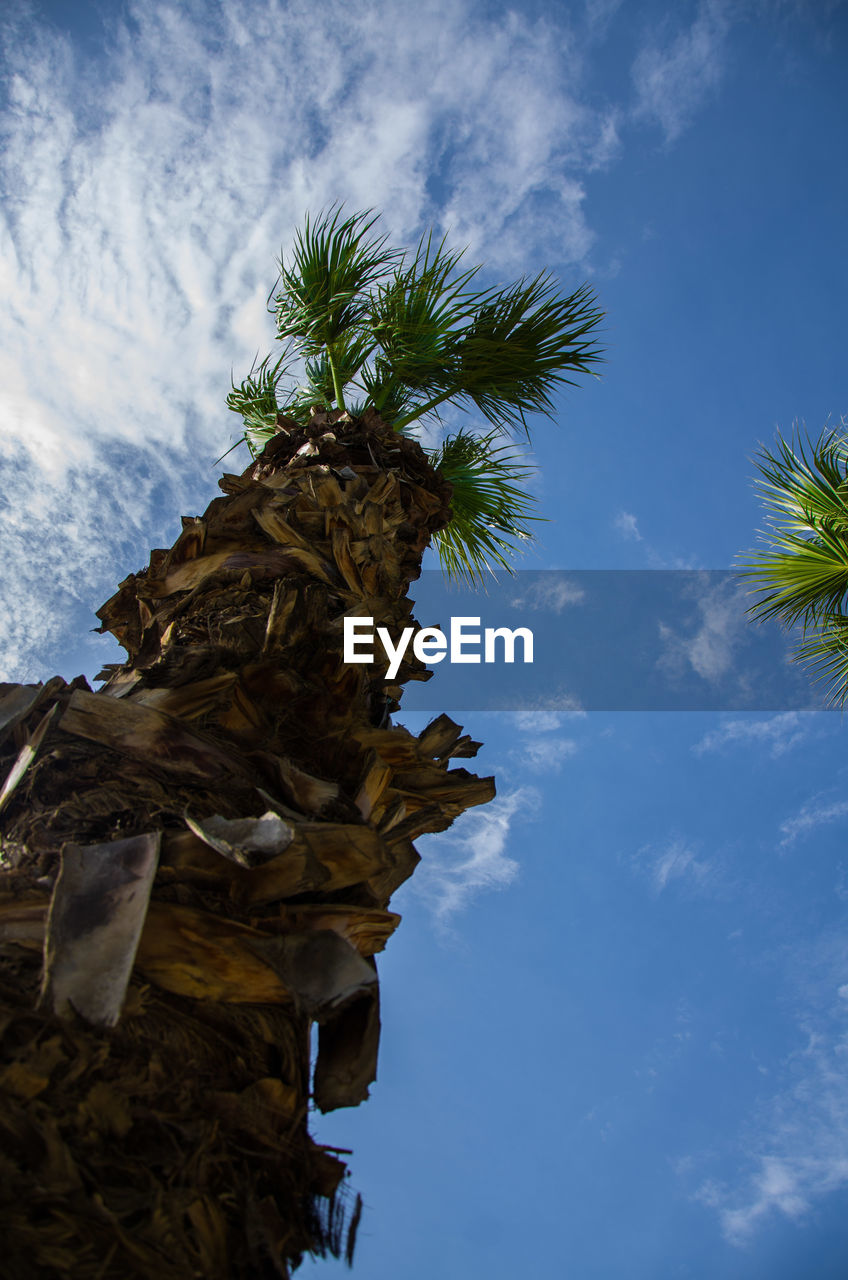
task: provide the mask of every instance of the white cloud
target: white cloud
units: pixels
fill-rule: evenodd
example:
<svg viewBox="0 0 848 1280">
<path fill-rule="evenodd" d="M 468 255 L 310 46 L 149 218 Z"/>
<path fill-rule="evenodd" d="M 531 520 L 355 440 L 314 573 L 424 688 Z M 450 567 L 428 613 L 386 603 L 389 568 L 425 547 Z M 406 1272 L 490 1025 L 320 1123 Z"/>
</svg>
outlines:
<svg viewBox="0 0 848 1280">
<path fill-rule="evenodd" d="M 669 881 L 680 878 L 690 872 L 697 872 L 701 865 L 695 860 L 694 853 L 680 841 L 676 841 L 656 854 L 653 861 L 653 873 L 654 885 L 658 892 L 665 888 Z"/>
<path fill-rule="evenodd" d="M 516 760 L 534 772 L 558 772 L 563 762 L 576 754 L 578 745 L 573 739 L 547 737 L 528 741 L 522 744 L 513 754 Z"/>
<path fill-rule="evenodd" d="M 634 118 L 656 121 L 663 130 L 667 141 L 671 142 L 681 134 L 709 93 L 715 89 L 722 75 L 724 56 L 724 43 L 728 27 L 723 4 L 718 0 L 702 0 L 696 19 L 688 29 L 679 32 L 663 46 L 656 42 L 648 45 L 640 51 L 633 63 L 632 75 L 636 96 Z"/>
<path fill-rule="evenodd" d="M 560 574 L 548 571 L 544 576 L 536 579 L 519 595 L 510 600 L 511 607 L 535 610 L 544 610 L 559 614 L 568 606 L 581 604 L 585 598 L 585 591 L 582 587 Z"/>
<path fill-rule="evenodd" d="M 413 890 L 427 901 L 441 923 L 466 906 L 481 891 L 508 886 L 518 873 L 519 864 L 507 854 L 511 824 L 516 815 L 535 816 L 539 805 L 539 794 L 532 788 L 525 787 L 497 798 L 483 808 L 465 813 L 448 833 L 420 839 L 419 846 L 425 855 L 415 874 Z"/>
<path fill-rule="evenodd" d="M 564 720 L 586 719 L 587 713 L 576 698 L 564 691 L 558 690 L 549 693 L 535 703 L 526 703 L 523 708 L 512 712 L 514 722 L 519 731 L 527 733 L 551 732 L 560 728 Z"/>
<path fill-rule="evenodd" d="M 693 578 L 697 624 L 686 633 L 675 630 L 663 622 L 659 622 L 659 636 L 664 649 L 657 665 L 672 675 L 689 668 L 706 681 L 715 683 L 731 671 L 735 652 L 745 638 L 747 623 L 740 602 L 742 593 L 739 588 L 721 579 L 715 584 L 704 584 L 698 575 Z"/>
<path fill-rule="evenodd" d="M 528 711 L 513 712 L 513 720 L 519 731 L 528 733 L 551 732 L 558 730 L 561 726 L 562 720 L 561 714 L 553 711 Z"/>
<path fill-rule="evenodd" d="M 622 4 L 622 0 L 585 0 L 585 21 L 590 34 L 597 39 L 602 39 L 606 36 L 612 21 Z"/>
<path fill-rule="evenodd" d="M 674 881 L 684 881 L 693 882 L 699 886 L 703 885 L 713 872 L 710 862 L 698 858 L 695 851 L 688 842 L 678 837 L 673 837 L 662 845 L 646 844 L 638 850 L 632 862 L 649 877 L 655 893 L 659 894 Z"/>
<path fill-rule="evenodd" d="M 746 1245 L 765 1220 L 776 1212 L 800 1224 L 820 1198 L 848 1186 L 848 1036 L 811 1034 L 805 1048 L 791 1058 L 787 1070 L 793 1079 L 782 1092 L 774 1096 L 758 1118 L 748 1143 L 752 1168 L 744 1175 L 742 1188 L 707 1181 L 696 1197 L 718 1211 L 723 1233 L 729 1242 L 740 1247 Z"/>
<path fill-rule="evenodd" d="M 0 675 L 13 679 L 41 673 L 77 602 L 100 603 L 128 571 L 142 566 L 146 544 L 178 532 L 178 514 L 202 508 L 214 493 L 212 463 L 237 433 L 236 419 L 223 407 L 232 369 L 243 372 L 271 346 L 272 327 L 264 304 L 282 242 L 306 211 L 343 198 L 351 209 L 376 206 L 393 238 L 411 242 L 432 222 L 506 278 L 544 263 L 560 270 L 585 259 L 593 239 L 583 211 L 582 175 L 608 159 L 615 147 L 614 112 L 577 100 L 582 54 L 566 28 L 508 13 L 487 19 L 469 4 L 422 0 L 411 23 L 407 5 L 389 0 L 377 9 L 328 0 L 317 8 L 300 0 L 224 0 L 218 5 L 151 1 L 131 6 L 129 22 L 110 13 L 110 42 L 80 54 L 68 37 L 38 21 L 26 4 L 6 9 L 3 77 L 9 96 L 1 118 L 0 282 L 7 305 L 0 314 L 0 483 L 7 501 L 0 522 L 5 600 L 0 608 Z M 159 513 L 168 502 L 171 533 Z"/>
<path fill-rule="evenodd" d="M 798 814 L 783 821 L 780 827 L 781 836 L 780 847 L 786 848 L 793 844 L 799 837 L 804 836 L 814 829 L 840 820 L 848 816 L 848 800 L 827 801 L 817 796 L 805 802 Z"/>
<path fill-rule="evenodd" d="M 700 1159 L 721 1159 L 725 1171 L 700 1185 L 695 1197 L 717 1210 L 723 1234 L 734 1246 L 745 1247 L 778 1213 L 802 1227 L 823 1197 L 848 1187 L 848 987 L 848 942 L 839 920 L 828 926 L 822 919 L 819 929 L 792 942 L 790 929 L 779 950 L 785 983 L 780 1006 L 796 1009 L 798 1049 L 758 1070 L 773 1083 L 770 1094 L 760 1096 L 730 1151 L 714 1147 Z"/>
<path fill-rule="evenodd" d="M 642 536 L 638 529 L 636 516 L 625 511 L 621 511 L 615 518 L 613 522 L 613 526 L 625 539 L 639 541 L 643 541 Z"/>
<path fill-rule="evenodd" d="M 764 720 L 748 718 L 724 719 L 719 728 L 709 732 L 691 749 L 697 754 L 719 751 L 728 745 L 749 744 L 767 748 L 772 757 L 778 757 L 805 739 L 814 725 L 806 713 L 792 711 L 778 714 Z"/>
</svg>

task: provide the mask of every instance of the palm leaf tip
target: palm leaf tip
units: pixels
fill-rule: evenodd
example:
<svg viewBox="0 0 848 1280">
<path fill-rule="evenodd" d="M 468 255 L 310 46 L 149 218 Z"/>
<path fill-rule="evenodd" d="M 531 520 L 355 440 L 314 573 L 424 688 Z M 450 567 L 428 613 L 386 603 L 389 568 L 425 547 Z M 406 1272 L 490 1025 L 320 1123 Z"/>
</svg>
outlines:
<svg viewBox="0 0 848 1280">
<path fill-rule="evenodd" d="M 822 618 L 812 634 L 806 634 L 795 650 L 793 655 L 796 661 L 806 666 L 811 676 L 824 685 L 824 697 L 827 704 L 843 709 L 848 698 L 848 618 L 840 614 L 829 614 Z"/>
<path fill-rule="evenodd" d="M 513 571 L 513 559 L 533 537 L 532 524 L 542 519 L 534 514 L 535 500 L 526 490 L 525 483 L 532 470 L 512 445 L 496 446 L 497 431 L 480 437 L 462 430 L 444 441 L 440 449 L 431 454 L 431 462 L 452 484 L 451 521 L 434 539 L 442 566 L 449 578 L 479 585 L 489 572 L 500 570 Z"/>
<path fill-rule="evenodd" d="M 756 619 L 778 618 L 788 627 L 802 621 L 805 626 L 814 625 L 825 614 L 841 611 L 848 591 L 848 447 L 844 430 L 826 430 L 814 445 L 799 436 L 788 441 L 779 435 L 775 451 L 762 446 L 755 460 L 759 473 L 756 485 L 766 511 L 768 527 L 762 534 L 769 546 L 741 557 L 739 574 L 762 594 L 749 611 Z"/>
<path fill-rule="evenodd" d="M 361 321 L 367 308 L 367 291 L 390 267 L 401 253 L 386 246 L 387 235 L 369 236 L 378 217 L 370 209 L 342 219 L 343 206 L 334 206 L 314 221 L 307 214 L 303 230 L 297 230 L 289 264 L 282 256 L 279 265 L 279 290 L 273 298 L 279 338 L 296 337 L 319 346 L 334 342 L 343 333 Z"/>
<path fill-rule="evenodd" d="M 419 411 L 419 415 L 445 400 L 454 400 L 462 407 L 474 406 L 495 428 L 528 434 L 527 415 L 531 413 L 554 414 L 552 394 L 559 385 L 576 385 L 576 375 L 596 372 L 592 367 L 604 358 L 594 336 L 603 316 L 590 285 L 584 285 L 568 297 L 561 297 L 552 276 L 542 273 L 529 282 L 522 280 L 509 288 L 491 290 L 474 296 L 464 326 L 450 333 L 441 388 Z"/>
<path fill-rule="evenodd" d="M 777 619 L 786 628 L 801 625 L 803 638 L 793 654 L 796 660 L 808 666 L 818 680 L 827 681 L 829 700 L 843 706 L 848 695 L 848 619 L 845 609 L 848 592 L 848 436 L 844 419 L 838 429 L 824 431 L 816 443 L 802 437 L 800 430 L 789 441 L 780 436 L 774 451 L 762 446 L 755 461 L 759 472 L 756 484 L 767 513 L 768 526 L 763 535 L 769 546 L 742 556 L 739 573 L 760 595 L 748 611 L 755 620 Z"/>
<path fill-rule="evenodd" d="M 277 401 L 277 386 L 287 371 L 286 359 L 288 353 L 284 352 L 275 364 L 271 365 L 271 356 L 266 356 L 259 364 L 255 361 L 247 377 L 238 386 L 231 378 L 231 389 L 226 402 L 229 409 L 240 414 L 244 422 L 244 438 L 255 457 L 275 432 L 279 407 Z"/>
</svg>

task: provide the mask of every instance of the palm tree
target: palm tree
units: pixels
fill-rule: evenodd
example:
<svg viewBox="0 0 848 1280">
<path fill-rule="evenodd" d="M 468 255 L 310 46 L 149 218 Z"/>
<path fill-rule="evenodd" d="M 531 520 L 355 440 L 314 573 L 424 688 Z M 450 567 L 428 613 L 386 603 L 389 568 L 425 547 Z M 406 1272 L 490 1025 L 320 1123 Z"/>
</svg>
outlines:
<svg viewBox="0 0 848 1280">
<path fill-rule="evenodd" d="M 531 537 L 533 499 L 523 487 L 529 469 L 502 439 L 516 432 L 529 441 L 527 413 L 552 414 L 551 392 L 559 385 L 574 385 L 574 374 L 590 372 L 601 356 L 593 335 L 601 318 L 588 285 L 563 298 L 548 273 L 499 289 L 475 290 L 470 287 L 481 267 L 458 270 L 463 254 L 434 244 L 432 233 L 421 240 L 411 260 L 371 234 L 376 219 L 366 212 L 344 219 L 337 208 L 297 233 L 290 265 L 283 263 L 271 299 L 284 352 L 273 365 L 267 355 L 232 392 L 227 403 L 244 419 L 244 438 L 255 455 L 277 432 L 280 412 L 304 426 L 316 408 L 359 416 L 368 407 L 397 432 L 408 435 L 414 423 L 436 417 L 443 403 L 477 409 L 492 427 L 488 433 L 455 432 L 429 458 L 452 485 L 451 521 L 433 535 L 443 566 L 450 575 L 472 580 L 494 565 L 508 569 L 517 547 Z M 305 380 L 279 394 L 294 357 L 305 369 Z"/>
<path fill-rule="evenodd" d="M 427 237 L 410 257 L 389 249 L 368 215 L 332 209 L 299 231 L 272 298 L 283 357 L 258 363 L 231 395 L 253 457 L 245 472 L 220 479 L 222 493 L 200 517 L 186 517 L 178 540 L 125 580 L 97 616 L 127 650 L 127 661 L 102 671 L 103 688 L 93 693 L 84 679 L 0 688 L 2 867 L 0 874 L 0 1107 L 4 1274 L 13 1277 L 286 1277 L 305 1252 L 351 1256 L 362 1203 L 347 1193 L 340 1153 L 311 1141 L 307 1111 L 359 1104 L 375 1076 L 380 1021 L 375 956 L 399 922 L 388 901 L 419 860 L 412 841 L 494 796 L 494 782 L 450 765 L 480 747 L 443 715 L 416 736 L 391 720 L 406 681 L 431 674 L 411 655 L 391 682 L 383 665 L 345 664 L 342 639 L 344 617 L 367 614 L 396 636 L 412 616 L 407 592 L 433 539 L 450 574 L 474 579 L 529 535 L 530 501 L 509 432 L 527 435 L 527 414 L 552 411 L 551 392 L 599 359 L 590 337 L 600 318 L 587 287 L 561 298 L 546 275 L 499 290 L 476 290 L 458 255 Z M 462 430 L 428 453 L 411 436 L 413 425 L 448 403 L 478 410 L 490 424 L 482 435 Z M 284 390 L 288 369 L 298 359 L 302 381 Z M 317 1058 L 310 1070 L 310 1028 L 318 1025 Z"/>
<path fill-rule="evenodd" d="M 801 625 L 802 637 L 793 656 L 825 683 L 827 700 L 843 707 L 848 693 L 848 612 L 845 605 L 848 592 L 848 438 L 844 421 L 839 428 L 824 431 L 814 444 L 799 433 L 788 441 L 779 436 L 775 452 L 762 447 L 758 456 L 759 488 L 768 516 L 768 529 L 763 533 L 768 548 L 750 553 L 742 562 L 742 576 L 760 591 L 760 599 L 749 611 L 755 620 L 778 619 L 788 630 Z"/>
</svg>

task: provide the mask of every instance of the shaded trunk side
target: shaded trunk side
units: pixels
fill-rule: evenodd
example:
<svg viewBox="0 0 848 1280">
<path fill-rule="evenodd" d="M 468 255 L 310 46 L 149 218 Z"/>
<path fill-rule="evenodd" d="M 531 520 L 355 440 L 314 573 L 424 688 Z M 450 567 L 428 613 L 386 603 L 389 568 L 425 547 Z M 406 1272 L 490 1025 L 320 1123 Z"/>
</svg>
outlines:
<svg viewBox="0 0 848 1280">
<path fill-rule="evenodd" d="M 9 1276 L 285 1277 L 306 1252 L 350 1255 L 361 1208 L 346 1191 L 344 1163 L 308 1136 L 307 1109 L 357 1105 L 375 1077 L 380 1029 L 375 958 L 400 919 L 388 909 L 391 894 L 415 869 L 415 836 L 444 829 L 466 808 L 493 798 L 494 785 L 448 763 L 479 748 L 443 715 L 416 737 L 390 721 L 405 682 L 430 675 L 412 656 L 389 685 L 384 662 L 349 667 L 342 658 L 342 616 L 367 615 L 396 635 L 412 618 L 407 592 L 432 534 L 449 519 L 450 490 L 416 444 L 393 433 L 376 417 L 316 414 L 306 430 L 282 419 L 278 435 L 241 476 L 227 475 L 204 516 L 184 519 L 181 538 L 126 581 L 98 615 L 129 653 L 96 694 L 82 680 L 0 688 L 0 824 L 3 864 L 0 874 L 0 1208 Z M 310 1025 L 319 1024 L 319 1056 L 310 1082 Z"/>
</svg>

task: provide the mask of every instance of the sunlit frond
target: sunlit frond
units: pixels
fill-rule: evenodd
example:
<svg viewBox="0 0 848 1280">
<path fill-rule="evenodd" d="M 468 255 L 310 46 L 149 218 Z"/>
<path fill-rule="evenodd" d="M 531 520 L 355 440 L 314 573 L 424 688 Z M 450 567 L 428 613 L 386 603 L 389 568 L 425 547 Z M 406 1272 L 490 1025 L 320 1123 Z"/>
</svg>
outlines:
<svg viewBox="0 0 848 1280">
<path fill-rule="evenodd" d="M 552 278 L 544 273 L 528 283 L 522 280 L 508 289 L 489 291 L 477 300 L 470 323 L 454 337 L 452 348 L 453 363 L 445 387 L 420 409 L 422 414 L 448 398 L 466 408 L 473 404 L 495 427 L 505 431 L 518 430 L 529 436 L 526 415 L 535 411 L 550 416 L 553 410 L 551 395 L 558 385 L 574 384 L 574 374 L 593 372 L 592 366 L 601 360 L 600 349 L 589 336 L 603 318 L 588 284 L 566 298 L 557 295 Z"/>
<path fill-rule="evenodd" d="M 378 218 L 368 210 L 342 220 L 342 207 L 333 207 L 313 222 L 307 214 L 303 231 L 297 231 L 289 262 L 281 258 L 278 290 L 273 297 L 278 336 L 282 339 L 294 337 L 314 346 L 314 355 L 321 346 L 332 345 L 344 332 L 361 324 L 368 310 L 368 289 L 385 274 L 400 255 L 399 251 L 385 248 L 387 236 L 368 237 Z"/>
<path fill-rule="evenodd" d="M 336 381 L 344 388 L 353 381 L 375 349 L 374 341 L 367 332 L 353 330 L 341 335 L 332 348 L 332 358 L 328 347 L 322 347 L 313 355 L 305 358 L 305 382 L 293 394 L 293 400 L 298 403 L 314 404 L 332 408 L 336 401 L 335 391 Z"/>
<path fill-rule="evenodd" d="M 385 422 L 396 427 L 399 419 L 409 413 L 415 402 L 415 393 L 396 376 L 391 366 L 383 357 L 378 355 L 372 364 L 364 366 L 359 372 L 356 381 L 365 394 L 365 402 L 376 408 Z"/>
<path fill-rule="evenodd" d="M 778 619 L 787 629 L 801 623 L 802 639 L 794 651 L 794 658 L 808 667 L 816 679 L 826 684 L 828 700 L 843 706 L 848 695 L 848 617 L 845 610 L 848 593 L 848 440 L 844 421 L 839 429 L 825 432 L 814 445 L 800 437 L 787 441 L 780 437 L 774 453 L 763 447 L 756 460 L 760 475 L 758 489 L 768 513 L 767 548 L 749 553 L 742 561 L 740 576 L 752 584 L 761 597 L 749 610 L 755 620 Z"/>
<path fill-rule="evenodd" d="M 473 583 L 483 581 L 487 572 L 511 568 L 514 557 L 533 536 L 531 525 L 541 518 L 532 514 L 536 499 L 526 491 L 525 483 L 532 470 L 513 445 L 496 445 L 497 431 L 480 437 L 461 430 L 444 441 L 440 449 L 431 455 L 432 462 L 452 484 L 451 521 L 434 539 L 441 563 L 448 577 Z"/>
<path fill-rule="evenodd" d="M 842 709 L 848 697 L 848 618 L 840 614 L 825 615 L 796 647 L 793 656 L 795 660 L 807 667 L 812 677 L 825 685 L 825 701 Z"/>
<path fill-rule="evenodd" d="M 444 239 L 436 246 L 430 236 L 420 242 L 412 262 L 397 267 L 390 281 L 379 285 L 375 293 L 372 316 L 373 332 L 382 349 L 384 362 L 392 371 L 395 380 L 425 399 L 449 389 L 455 385 L 456 349 L 463 327 L 471 321 L 483 294 L 469 292 L 467 286 L 481 268 L 477 267 L 457 272 L 462 253 L 446 250 Z"/>
<path fill-rule="evenodd" d="M 386 273 L 402 253 L 385 247 L 387 236 L 368 236 L 378 217 L 367 210 L 342 220 L 342 208 L 336 205 L 313 222 L 307 214 L 303 231 L 298 231 L 288 264 L 283 257 L 279 264 L 279 289 L 272 295 L 279 339 L 297 339 L 304 356 L 315 358 L 324 353 L 332 378 L 334 400 L 339 408 L 345 409 L 344 387 L 360 366 L 344 359 L 357 349 L 367 350 L 373 347 L 373 338 L 361 328 L 370 306 L 369 288 Z"/>
<path fill-rule="evenodd" d="M 459 383 L 462 391 L 495 426 L 527 432 L 526 414 L 534 412 L 552 413 L 551 393 L 559 385 L 575 385 L 573 374 L 593 372 L 591 366 L 600 360 L 600 350 L 588 336 L 602 319 L 591 289 L 586 285 L 565 299 L 557 295 L 552 278 L 542 274 L 528 284 L 523 282 L 486 298 L 460 348 Z"/>
<path fill-rule="evenodd" d="M 756 619 L 777 618 L 789 627 L 800 621 L 809 626 L 823 616 L 841 612 L 848 589 L 848 443 L 842 431 L 825 432 L 816 444 L 779 438 L 775 454 L 763 447 L 756 461 L 761 477 L 757 486 L 767 511 L 769 526 L 764 535 L 769 547 L 752 552 L 742 563 L 742 576 L 764 593 L 750 611 Z"/>
<path fill-rule="evenodd" d="M 227 408 L 242 415 L 244 423 L 244 437 L 254 456 L 262 449 L 275 432 L 278 411 L 277 388 L 280 381 L 287 371 L 287 350 L 273 366 L 270 362 L 272 357 L 266 356 L 258 365 L 254 363 L 248 376 L 238 386 L 232 380 L 232 389 L 227 398 Z"/>
</svg>

